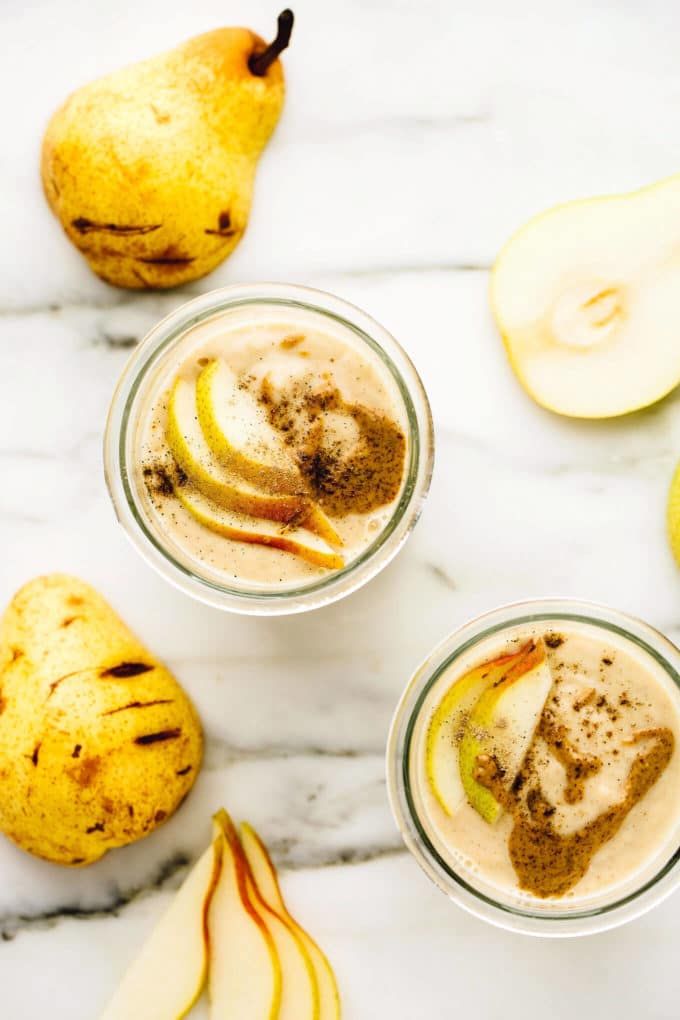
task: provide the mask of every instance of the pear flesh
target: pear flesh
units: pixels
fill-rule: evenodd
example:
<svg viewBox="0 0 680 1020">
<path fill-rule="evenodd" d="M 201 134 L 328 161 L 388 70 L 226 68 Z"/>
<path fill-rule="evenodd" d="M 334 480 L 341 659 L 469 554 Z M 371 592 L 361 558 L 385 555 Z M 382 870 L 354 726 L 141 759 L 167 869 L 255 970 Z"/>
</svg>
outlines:
<svg viewBox="0 0 680 1020">
<path fill-rule="evenodd" d="M 149 1020 L 180 1020 L 188 1014 L 200 996 L 206 980 L 209 958 L 207 921 L 211 900 L 219 879 L 222 857 L 221 841 L 217 838 L 211 847 L 207 849 L 189 874 L 164 915 L 136 958 L 101 1017 L 101 1020 L 129 1020 L 138 1016 Z"/>
<path fill-rule="evenodd" d="M 284 98 L 284 76 L 277 54 L 287 45 L 293 21 L 289 11 L 273 50 L 256 34 L 244 28 L 222 28 L 191 39 L 175 49 L 110 74 L 76 91 L 52 117 L 43 139 L 41 169 L 45 196 L 67 235 L 102 279 L 117 286 L 136 289 L 173 287 L 206 275 L 231 253 L 243 235 L 249 218 L 257 162 L 280 116 Z"/>
<path fill-rule="evenodd" d="M 263 844 L 250 826 L 243 824 L 240 838 L 228 814 L 223 809 L 214 816 L 213 843 L 196 864 L 134 962 L 102 1016 L 102 1020 L 129 1020 L 138 1016 L 150 1020 L 180 1020 L 188 1014 L 199 997 L 209 970 L 210 1014 L 214 1020 L 340 1020 L 340 999 L 333 971 L 320 948 L 286 911 L 274 867 Z"/>
<path fill-rule="evenodd" d="M 314 969 L 318 991 L 319 1011 L 319 1020 L 340 1020 L 341 1011 L 339 990 L 334 973 L 326 956 L 309 934 L 300 926 L 290 914 L 283 899 L 275 868 L 264 845 L 255 831 L 246 823 L 241 823 L 240 832 L 242 845 L 261 898 L 267 906 L 285 921 L 296 934 L 307 953 Z"/>
<path fill-rule="evenodd" d="M 526 391 L 541 405 L 563 415 L 585 418 L 607 418 L 628 413 L 656 402 L 680 384 L 680 348 L 677 325 L 680 296 L 680 262 L 676 259 L 680 237 L 680 175 L 632 194 L 574 202 L 555 208 L 529 221 L 502 249 L 492 272 L 491 304 L 513 368 Z"/>
<path fill-rule="evenodd" d="M 201 493 L 227 510 L 286 523 L 303 519 L 310 508 L 310 501 L 303 495 L 269 495 L 227 472 L 216 459 L 203 434 L 198 415 L 195 383 L 178 376 L 170 396 L 166 437 L 170 449 L 177 463 Z"/>
<path fill-rule="evenodd" d="M 434 712 L 428 728 L 426 747 L 426 771 L 431 788 L 443 810 L 452 818 L 466 799 L 466 792 L 461 777 L 458 763 L 459 746 L 470 712 L 485 690 L 500 680 L 524 654 L 523 650 L 484 663 L 468 672 L 454 683 L 444 696 Z"/>
<path fill-rule="evenodd" d="M 470 713 L 460 745 L 459 760 L 460 777 L 469 802 L 488 824 L 494 824 L 503 812 L 503 808 L 491 791 L 476 779 L 481 758 L 492 761 L 501 772 L 504 786 L 509 789 L 519 773 L 531 745 L 553 682 L 543 640 L 530 644 L 523 654 L 516 659 L 500 678 L 483 692 Z"/>
<path fill-rule="evenodd" d="M 215 359 L 202 369 L 196 383 L 196 398 L 198 418 L 207 443 L 216 457 L 227 468 L 246 480 L 274 492 L 288 492 L 301 490 L 303 483 L 295 461 L 279 432 L 270 425 L 263 410 L 251 394 L 240 385 L 238 377 L 222 359 Z"/>
<path fill-rule="evenodd" d="M 262 545 L 298 556 L 313 565 L 331 570 L 342 569 L 345 559 L 330 548 L 324 540 L 308 530 L 282 525 L 269 521 L 232 513 L 216 505 L 196 491 L 185 487 L 177 487 L 176 492 L 178 500 L 196 521 L 213 532 L 233 541 Z"/>
<path fill-rule="evenodd" d="M 216 815 L 216 827 L 221 835 L 223 859 L 220 879 L 211 903 L 210 916 L 210 1020 L 278 1020 L 282 990 L 282 969 L 275 942 L 255 903 L 249 883 L 248 867 L 231 821 L 224 811 Z"/>
</svg>

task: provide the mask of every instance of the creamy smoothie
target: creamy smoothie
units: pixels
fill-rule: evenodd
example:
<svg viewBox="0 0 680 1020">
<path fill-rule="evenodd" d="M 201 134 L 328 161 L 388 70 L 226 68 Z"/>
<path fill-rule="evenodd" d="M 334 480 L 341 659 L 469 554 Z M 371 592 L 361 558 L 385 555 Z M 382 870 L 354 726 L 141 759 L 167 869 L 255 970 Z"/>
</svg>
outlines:
<svg viewBox="0 0 680 1020">
<path fill-rule="evenodd" d="M 677 848 L 680 837 L 680 695 L 666 672 L 647 651 L 622 635 L 586 623 L 557 621 L 511 628 L 474 644 L 445 669 L 429 690 L 418 716 L 410 745 L 409 772 L 415 811 L 436 852 L 456 873 L 489 894 L 522 906 L 539 902 L 542 909 L 587 908 L 604 895 L 624 894 L 655 874 Z"/>
<path fill-rule="evenodd" d="M 268 591 L 307 585 L 351 563 L 376 540 L 389 521 L 402 491 L 408 455 L 408 420 L 397 382 L 379 355 L 340 322 L 323 321 L 301 309 L 293 314 L 245 306 L 191 328 L 171 356 L 159 365 L 144 398 L 137 431 L 133 486 L 150 524 L 175 557 L 191 569 L 218 582 Z"/>
</svg>

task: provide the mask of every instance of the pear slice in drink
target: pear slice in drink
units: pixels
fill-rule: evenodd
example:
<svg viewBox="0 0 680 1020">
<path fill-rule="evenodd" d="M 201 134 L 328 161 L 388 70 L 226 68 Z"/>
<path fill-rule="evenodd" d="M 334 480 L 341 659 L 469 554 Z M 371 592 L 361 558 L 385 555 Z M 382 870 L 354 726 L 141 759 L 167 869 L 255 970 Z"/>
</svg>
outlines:
<svg viewBox="0 0 680 1020">
<path fill-rule="evenodd" d="M 198 418 L 207 443 L 216 458 L 231 472 L 268 491 L 287 493 L 303 490 L 303 482 L 293 455 L 280 433 L 269 423 L 264 409 L 250 392 L 240 384 L 238 377 L 223 359 L 216 358 L 202 369 L 196 381 L 196 401 Z"/>
<path fill-rule="evenodd" d="M 466 794 L 459 768 L 459 746 L 471 711 L 483 692 L 501 679 L 515 663 L 521 659 L 527 650 L 525 646 L 516 652 L 503 655 L 473 668 L 454 683 L 448 690 L 433 713 L 428 729 L 426 745 L 426 772 L 431 787 L 440 805 L 449 816 L 453 816 L 465 801 Z"/>
<path fill-rule="evenodd" d="M 203 496 L 195 489 L 185 486 L 178 486 L 175 491 L 180 502 L 199 523 L 213 532 L 233 541 L 266 546 L 298 556 L 313 565 L 330 570 L 340 570 L 344 565 L 344 559 L 316 534 L 303 528 L 292 527 L 267 520 L 234 513 L 219 506 Z"/>
<path fill-rule="evenodd" d="M 490 789 L 478 781 L 485 765 L 491 765 L 506 789 L 511 787 L 523 764 L 532 742 L 553 682 L 544 642 L 540 640 L 532 643 L 521 657 L 498 679 L 482 693 L 470 712 L 460 745 L 459 756 L 460 777 L 468 800 L 486 822 L 494 824 L 503 812 L 503 807 Z"/>
<path fill-rule="evenodd" d="M 227 472 L 214 456 L 203 434 L 198 415 L 195 383 L 180 376 L 176 379 L 169 398 L 166 437 L 169 448 L 179 467 L 203 495 L 227 510 L 255 517 L 307 527 L 335 546 L 341 544 L 339 537 L 325 515 L 308 497 L 298 494 L 270 494 Z"/>
</svg>

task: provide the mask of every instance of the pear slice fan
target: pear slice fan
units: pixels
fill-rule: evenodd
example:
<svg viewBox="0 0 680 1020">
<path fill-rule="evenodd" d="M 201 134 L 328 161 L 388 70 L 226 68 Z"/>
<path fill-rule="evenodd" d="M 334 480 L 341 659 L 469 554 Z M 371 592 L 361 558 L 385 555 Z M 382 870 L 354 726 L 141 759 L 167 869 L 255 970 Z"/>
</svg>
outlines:
<svg viewBox="0 0 680 1020">
<path fill-rule="evenodd" d="M 191 1012 L 209 978 L 210 1020 L 340 1020 L 340 1000 L 336 980 L 325 955 L 289 913 L 282 898 L 276 872 L 263 843 L 251 827 L 244 824 L 240 836 L 227 813 L 223 809 L 215 815 L 213 841 L 188 876 L 167 911 L 129 969 L 102 1016 L 102 1020 L 127 1020 L 143 1016 L 147 1020 L 180 1020 Z"/>
<path fill-rule="evenodd" d="M 302 491 L 303 483 L 291 454 L 276 431 L 267 422 L 252 395 L 240 389 L 237 378 L 225 363 L 216 358 L 204 368 L 196 381 L 178 376 L 170 393 L 166 434 L 169 449 L 191 486 L 176 486 L 176 495 L 185 508 L 203 526 L 231 540 L 270 546 L 300 556 L 312 564 L 329 569 L 341 569 L 345 561 L 329 547 L 342 545 L 341 540 L 323 511 Z"/>
<path fill-rule="evenodd" d="M 471 670 L 455 682 L 438 705 L 429 724 L 426 747 L 426 764 L 428 780 L 440 805 L 449 816 L 454 816 L 466 798 L 466 789 L 455 761 L 470 713 L 484 692 L 503 679 L 512 667 L 523 658 L 527 649 L 523 648 L 518 651 L 481 664 Z"/>
<path fill-rule="evenodd" d="M 483 691 L 469 714 L 460 744 L 458 760 L 461 782 L 469 802 L 488 824 L 494 824 L 503 812 L 502 806 L 490 790 L 478 780 L 478 767 L 484 758 L 495 762 L 503 777 L 504 788 L 509 788 L 519 773 L 531 745 L 553 682 L 544 641 L 530 642 L 493 683 Z"/>
</svg>

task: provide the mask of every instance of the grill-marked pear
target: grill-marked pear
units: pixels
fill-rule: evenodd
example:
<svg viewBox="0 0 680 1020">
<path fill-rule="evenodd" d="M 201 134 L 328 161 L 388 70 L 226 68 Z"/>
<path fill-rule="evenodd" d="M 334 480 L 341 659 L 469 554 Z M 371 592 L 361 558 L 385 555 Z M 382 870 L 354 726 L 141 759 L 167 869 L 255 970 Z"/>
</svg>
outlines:
<svg viewBox="0 0 680 1020">
<path fill-rule="evenodd" d="M 278 35 L 270 46 L 247 28 L 222 28 L 194 38 L 175 49 L 113 73 L 77 90 L 51 118 L 43 141 L 41 170 L 47 200 L 70 238 L 100 278 L 118 286 L 136 289 L 172 287 L 205 276 L 234 250 L 248 223 L 256 164 L 278 120 L 284 100 L 284 75 L 278 55 L 288 45 L 293 23 L 292 11 L 280 14 Z"/>
<path fill-rule="evenodd" d="M 88 584 L 70 576 L 54 574 L 29 581 L 15 596 L 0 621 L 0 830 L 24 850 L 56 863 L 76 866 L 94 862 L 111 849 L 142 839 L 173 814 L 190 791 L 201 765 L 203 742 L 200 723 L 191 702 L 174 677 L 130 631 L 101 596 Z"/>
</svg>

